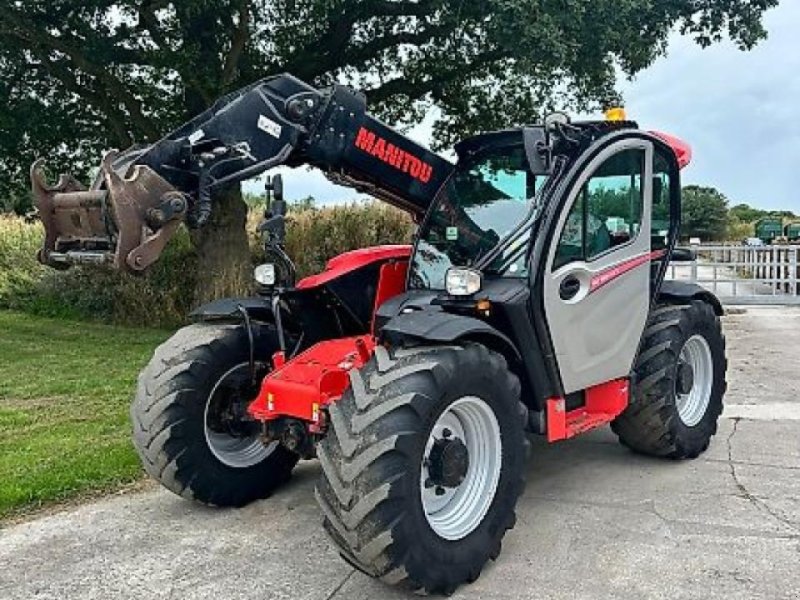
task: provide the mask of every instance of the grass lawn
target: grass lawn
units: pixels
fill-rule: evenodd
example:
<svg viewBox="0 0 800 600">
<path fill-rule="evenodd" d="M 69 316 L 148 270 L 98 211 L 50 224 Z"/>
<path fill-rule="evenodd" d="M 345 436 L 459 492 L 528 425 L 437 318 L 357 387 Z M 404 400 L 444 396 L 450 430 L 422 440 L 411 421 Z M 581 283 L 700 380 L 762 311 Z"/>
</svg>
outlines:
<svg viewBox="0 0 800 600">
<path fill-rule="evenodd" d="M 154 348 L 172 333 L 166 331 L 116 327 L 93 323 L 61 321 L 0 310 L 0 518 L 52 501 L 63 500 L 83 492 L 111 488 L 138 479 L 142 473 L 130 440 L 129 405 L 138 372 L 147 362 Z"/>
</svg>

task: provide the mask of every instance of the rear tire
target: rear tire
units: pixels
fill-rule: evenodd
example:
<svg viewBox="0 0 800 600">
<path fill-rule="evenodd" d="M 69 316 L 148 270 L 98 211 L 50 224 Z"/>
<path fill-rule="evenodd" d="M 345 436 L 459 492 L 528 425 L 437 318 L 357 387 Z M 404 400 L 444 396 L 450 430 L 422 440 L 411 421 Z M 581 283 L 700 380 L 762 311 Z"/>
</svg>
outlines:
<svg viewBox="0 0 800 600">
<path fill-rule="evenodd" d="M 694 301 L 689 305 L 662 305 L 655 309 L 649 320 L 635 368 L 635 380 L 629 406 L 611 425 L 622 444 L 639 453 L 676 459 L 695 458 L 707 449 L 711 439 L 716 432 L 718 419 L 723 409 L 723 398 L 726 388 L 725 374 L 727 363 L 725 356 L 725 343 L 720 321 L 709 304 L 702 301 Z M 688 375 L 682 375 L 680 362 L 694 364 Z"/>
<path fill-rule="evenodd" d="M 420 347 L 388 351 L 381 346 L 363 369 L 351 372 L 351 386 L 340 399 L 329 407 L 330 427 L 318 450 L 322 473 L 315 493 L 324 514 L 324 527 L 347 561 L 363 572 L 391 584 L 432 593 L 452 593 L 459 584 L 476 580 L 487 560 L 497 558 L 505 532 L 515 525 L 515 505 L 524 485 L 524 469 L 528 443 L 524 433 L 527 411 L 519 401 L 520 385 L 502 356 L 478 344 L 450 347 Z M 460 462 L 453 456 L 467 451 L 468 461 Z M 439 444 L 435 460 L 432 445 Z"/>
<path fill-rule="evenodd" d="M 249 383 L 249 344 L 246 329 L 237 324 L 197 323 L 182 329 L 160 346 L 139 377 L 136 395 L 131 407 L 134 443 L 147 473 L 173 492 L 183 497 L 218 506 L 241 506 L 270 494 L 289 478 L 298 456 L 278 444 L 265 448 L 255 435 L 229 433 L 218 425 L 208 426 L 212 397 L 216 410 L 218 402 L 225 402 L 231 388 L 222 387 L 235 376 L 238 384 L 243 377 Z M 258 361 L 271 356 L 278 346 L 274 332 L 268 327 L 254 324 L 255 357 Z"/>
</svg>

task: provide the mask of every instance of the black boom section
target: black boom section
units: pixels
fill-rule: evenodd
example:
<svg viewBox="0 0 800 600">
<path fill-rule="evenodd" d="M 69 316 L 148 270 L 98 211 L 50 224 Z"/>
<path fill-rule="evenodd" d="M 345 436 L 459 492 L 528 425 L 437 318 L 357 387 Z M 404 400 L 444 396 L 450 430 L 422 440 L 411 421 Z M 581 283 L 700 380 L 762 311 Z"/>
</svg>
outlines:
<svg viewBox="0 0 800 600">
<path fill-rule="evenodd" d="M 497 348 L 502 354 L 520 359 L 520 354 L 512 341 L 504 334 L 489 324 L 477 318 L 445 312 L 436 307 L 400 314 L 388 321 L 381 330 L 381 337 L 392 344 L 397 344 L 409 339 L 440 343 L 454 342 L 465 339 L 477 339 L 492 340 Z"/>
<path fill-rule="evenodd" d="M 329 91 L 330 95 L 313 134 L 306 147 L 305 155 L 309 163 L 327 172 L 332 180 L 378 197 L 420 218 L 424 215 L 436 192 L 453 169 L 452 164 L 370 115 L 366 110 L 366 98 L 344 86 L 336 86 Z"/>
<path fill-rule="evenodd" d="M 374 195 L 420 218 L 424 214 L 436 192 L 453 168 L 452 164 L 368 114 L 364 95 L 338 85 L 323 89 L 316 89 L 287 74 L 263 80 L 221 98 L 210 108 L 136 156 L 132 163 L 149 166 L 182 192 L 196 193 L 202 203 L 209 190 L 220 185 L 239 182 L 279 165 L 297 166 L 307 164 L 320 168 L 334 181 Z"/>
<path fill-rule="evenodd" d="M 215 192 L 282 165 L 291 167 L 310 165 L 322 169 L 331 180 L 369 194 L 410 213 L 416 222 L 422 219 L 440 187 L 452 171 L 453 165 L 367 113 L 365 96 L 340 85 L 318 90 L 288 74 L 264 79 L 221 98 L 208 109 L 152 145 L 107 153 L 90 189 L 86 189 L 75 179 L 65 175 L 54 186 L 45 179 L 42 160 L 33 164 L 31 174 L 32 192 L 47 234 L 38 257 L 42 263 L 62 269 L 73 264 L 112 264 L 115 268 L 131 272 L 143 272 L 157 260 L 181 223 L 198 230 L 211 221 L 219 194 Z"/>
</svg>

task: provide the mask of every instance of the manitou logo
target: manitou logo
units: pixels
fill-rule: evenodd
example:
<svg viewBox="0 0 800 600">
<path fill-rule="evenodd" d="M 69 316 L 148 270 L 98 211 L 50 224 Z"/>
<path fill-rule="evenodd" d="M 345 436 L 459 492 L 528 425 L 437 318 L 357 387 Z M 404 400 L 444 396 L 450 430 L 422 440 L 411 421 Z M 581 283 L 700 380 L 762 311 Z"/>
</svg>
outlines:
<svg viewBox="0 0 800 600">
<path fill-rule="evenodd" d="M 356 147 L 418 180 L 423 183 L 428 183 L 432 175 L 432 166 L 383 139 L 368 129 L 361 127 L 354 142 Z"/>
</svg>

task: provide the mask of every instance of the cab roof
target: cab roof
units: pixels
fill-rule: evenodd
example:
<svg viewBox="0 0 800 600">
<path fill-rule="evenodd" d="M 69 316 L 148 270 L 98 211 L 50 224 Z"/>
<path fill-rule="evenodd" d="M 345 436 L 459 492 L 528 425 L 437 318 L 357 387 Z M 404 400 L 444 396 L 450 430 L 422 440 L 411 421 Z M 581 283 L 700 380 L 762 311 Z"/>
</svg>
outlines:
<svg viewBox="0 0 800 600">
<path fill-rule="evenodd" d="M 459 158 L 472 153 L 488 145 L 503 145 L 517 142 L 525 129 L 540 130 L 544 127 L 540 124 L 538 125 L 523 126 L 478 134 L 464 139 L 455 145 L 455 150 Z M 692 150 L 689 144 L 677 137 L 660 131 L 649 130 L 645 132 L 656 137 L 669 146 L 675 154 L 681 170 L 691 162 Z M 568 124 L 578 129 L 610 132 L 623 129 L 633 129 L 640 130 L 638 124 L 633 121 L 615 121 L 604 120 L 600 121 L 579 121 Z"/>
</svg>

